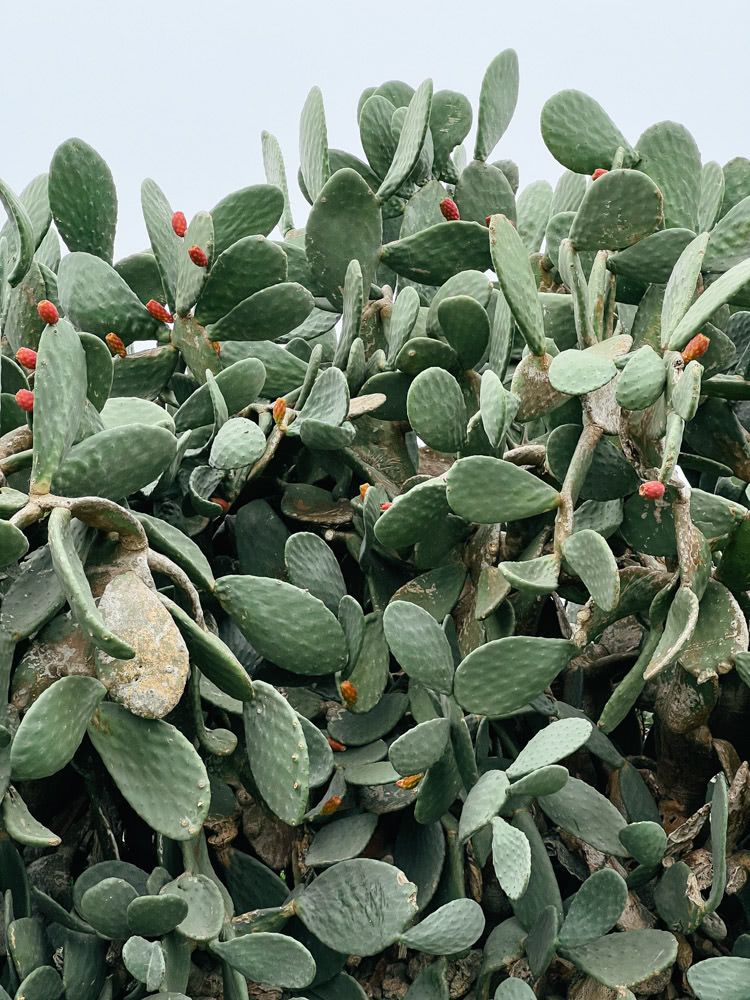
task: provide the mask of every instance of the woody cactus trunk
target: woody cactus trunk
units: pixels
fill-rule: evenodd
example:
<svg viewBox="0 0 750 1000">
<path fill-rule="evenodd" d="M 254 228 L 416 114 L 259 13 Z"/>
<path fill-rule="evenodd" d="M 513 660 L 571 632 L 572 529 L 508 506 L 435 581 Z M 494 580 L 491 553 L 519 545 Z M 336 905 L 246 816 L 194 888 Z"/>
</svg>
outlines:
<svg viewBox="0 0 750 1000">
<path fill-rule="evenodd" d="M 750 1000 L 750 652 L 750 381 L 750 160 L 704 163 L 686 127 L 661 121 L 630 144 L 594 99 L 574 90 L 554 95 L 541 111 L 542 138 L 564 170 L 554 189 L 544 180 L 520 188 L 516 163 L 496 152 L 517 103 L 517 56 L 503 51 L 484 74 L 470 162 L 464 150 L 474 113 L 463 94 L 391 81 L 363 92 L 356 111 L 365 158 L 329 146 L 321 92 L 313 88 L 301 114 L 298 184 L 311 206 L 305 228 L 294 227 L 281 148 L 271 133 L 261 136 L 267 182 L 244 187 L 188 220 L 151 179 L 141 188 L 148 249 L 112 263 L 118 203 L 110 169 L 87 143 L 71 138 L 18 196 L 0 182 L 8 219 L 0 235 L 0 563 L 0 784 L 0 887 L 4 895 L 1 1000 L 127 1000 L 269 996 L 310 1000 L 521 1000 L 525 998 Z"/>
</svg>

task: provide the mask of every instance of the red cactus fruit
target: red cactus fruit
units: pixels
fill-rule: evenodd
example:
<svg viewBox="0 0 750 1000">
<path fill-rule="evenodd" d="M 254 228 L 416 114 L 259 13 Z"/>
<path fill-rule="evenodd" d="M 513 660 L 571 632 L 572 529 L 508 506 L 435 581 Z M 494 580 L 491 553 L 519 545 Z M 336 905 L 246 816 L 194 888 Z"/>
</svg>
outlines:
<svg viewBox="0 0 750 1000">
<path fill-rule="evenodd" d="M 219 358 L 221 356 L 221 342 L 217 341 L 209 341 L 210 345 Z"/>
<path fill-rule="evenodd" d="M 329 745 L 334 752 L 342 752 L 347 749 L 345 745 L 336 740 L 329 736 L 328 735 L 327 740 Z"/>
<path fill-rule="evenodd" d="M 336 812 L 342 804 L 342 796 L 338 795 L 333 795 L 322 805 L 320 812 L 321 815 L 330 815 Z"/>
<path fill-rule="evenodd" d="M 280 397 L 275 400 L 272 409 L 272 414 L 276 425 L 280 425 L 283 421 L 285 417 L 287 409 L 287 404 L 284 398 Z"/>
<path fill-rule="evenodd" d="M 609 172 L 607 169 L 601 168 L 597 168 L 592 175 L 592 180 L 596 181 L 598 179 Z"/>
<path fill-rule="evenodd" d="M 25 389 L 21 389 L 16 392 L 15 397 L 16 401 L 22 410 L 29 413 L 33 411 L 34 403 L 34 394 L 32 391 Z"/>
<path fill-rule="evenodd" d="M 710 346 L 710 339 L 700 332 L 690 340 L 682 352 L 681 356 L 686 364 L 703 356 Z"/>
<path fill-rule="evenodd" d="M 423 773 L 419 773 L 406 776 L 396 781 L 395 784 L 402 789 L 409 789 L 413 788 L 423 779 L 424 775 Z"/>
<path fill-rule="evenodd" d="M 230 503 L 226 500 L 220 497 L 216 496 L 212 496 L 209 501 L 221 507 L 222 511 L 225 512 L 229 509 Z"/>
<path fill-rule="evenodd" d="M 347 680 L 342 682 L 340 687 L 342 696 L 345 702 L 349 706 L 354 705 L 356 702 L 358 694 L 356 686 L 351 682 Z"/>
<path fill-rule="evenodd" d="M 650 500 L 657 500 L 662 498 L 665 493 L 665 485 L 657 480 L 653 480 L 642 483 L 639 488 L 639 495 L 643 498 Z"/>
<path fill-rule="evenodd" d="M 382 511 L 386 511 L 389 509 L 393 506 L 393 502 L 385 502 L 381 504 L 380 505 L 380 510 Z"/>
<path fill-rule="evenodd" d="M 187 230 L 187 220 L 185 214 L 179 210 L 173 213 L 171 222 L 174 233 L 180 237 L 184 237 Z"/>
<path fill-rule="evenodd" d="M 146 308 L 153 317 L 163 323 L 169 323 L 173 322 L 173 316 L 165 306 L 153 299 L 150 299 L 146 304 Z"/>
<path fill-rule="evenodd" d="M 453 199 L 446 197 L 439 204 L 440 211 L 444 218 L 449 221 L 455 221 L 460 219 L 460 213 L 458 207 Z"/>
<path fill-rule="evenodd" d="M 485 219 L 485 222 L 487 226 L 489 226 L 491 221 L 492 217 L 491 215 L 487 215 Z"/>
<path fill-rule="evenodd" d="M 59 320 L 59 313 L 55 305 L 50 301 L 45 299 L 40 301 L 37 305 L 37 311 L 40 318 L 48 325 L 55 325 Z"/>
<path fill-rule="evenodd" d="M 22 347 L 18 349 L 15 356 L 17 361 L 24 367 L 30 370 L 35 370 L 36 366 L 37 356 L 37 352 L 29 348 Z"/>
<path fill-rule="evenodd" d="M 115 332 L 109 332 L 104 338 L 112 354 L 121 357 L 125 357 L 127 353 L 124 342 L 122 340 Z"/>
<path fill-rule="evenodd" d="M 191 260 L 196 266 L 204 268 L 208 266 L 208 257 L 204 250 L 197 245 L 192 245 L 188 250 L 188 254 Z"/>
</svg>

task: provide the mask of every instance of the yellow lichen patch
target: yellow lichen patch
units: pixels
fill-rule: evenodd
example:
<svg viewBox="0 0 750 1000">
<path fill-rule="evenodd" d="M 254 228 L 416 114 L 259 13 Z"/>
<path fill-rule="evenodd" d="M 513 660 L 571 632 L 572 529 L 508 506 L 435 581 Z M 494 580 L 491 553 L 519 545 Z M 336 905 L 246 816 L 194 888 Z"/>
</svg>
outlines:
<svg viewBox="0 0 750 1000">
<path fill-rule="evenodd" d="M 185 643 L 170 615 L 153 591 L 135 573 L 129 572 L 116 577 L 107 586 L 99 604 L 99 609 L 107 626 L 135 650 L 135 656 L 129 660 L 119 660 L 99 651 L 96 657 L 97 674 L 109 691 L 110 697 L 124 705 L 133 714 L 149 718 L 162 718 L 176 706 L 183 692 L 189 673 L 189 657 Z"/>
</svg>

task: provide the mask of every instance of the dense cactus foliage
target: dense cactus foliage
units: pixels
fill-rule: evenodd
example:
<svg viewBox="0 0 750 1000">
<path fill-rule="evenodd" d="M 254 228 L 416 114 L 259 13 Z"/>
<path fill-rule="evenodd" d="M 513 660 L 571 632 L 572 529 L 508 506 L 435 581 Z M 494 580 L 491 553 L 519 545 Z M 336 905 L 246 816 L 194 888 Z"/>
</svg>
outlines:
<svg viewBox="0 0 750 1000">
<path fill-rule="evenodd" d="M 520 188 L 512 159 L 491 160 L 516 107 L 516 54 L 506 50 L 491 63 L 482 83 L 471 162 L 463 152 L 473 113 L 462 94 L 392 81 L 364 92 L 356 109 L 365 159 L 329 146 L 321 94 L 314 88 L 301 113 L 299 186 L 311 205 L 305 229 L 294 228 L 281 149 L 271 134 L 262 135 L 266 179 L 187 219 L 151 179 L 141 189 L 149 249 L 112 263 L 118 204 L 110 170 L 91 146 L 72 138 L 18 197 L 0 181 L 8 221 L 0 234 L 0 547 L 1 887 L 5 897 L 1 998 L 98 1000 L 280 996 L 310 1000 L 409 1000 L 643 997 L 750 1000 L 750 660 L 747 618 L 750 607 L 750 160 L 704 163 L 687 129 L 662 121 L 630 144 L 595 101 L 573 90 L 551 97 L 541 113 L 542 138 L 565 170 L 555 188 L 542 181 Z"/>
</svg>

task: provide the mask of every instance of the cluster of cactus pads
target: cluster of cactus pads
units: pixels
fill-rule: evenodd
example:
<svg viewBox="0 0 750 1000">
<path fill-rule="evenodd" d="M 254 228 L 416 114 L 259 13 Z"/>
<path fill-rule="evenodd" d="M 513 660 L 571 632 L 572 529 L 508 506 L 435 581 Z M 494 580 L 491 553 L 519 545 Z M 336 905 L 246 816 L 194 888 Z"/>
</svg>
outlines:
<svg viewBox="0 0 750 1000">
<path fill-rule="evenodd" d="M 750 491 L 750 160 L 705 164 L 685 127 L 662 121 L 630 145 L 596 101 L 575 90 L 554 95 L 542 109 L 542 138 L 565 170 L 554 189 L 544 180 L 519 189 L 513 160 L 490 160 L 516 108 L 517 56 L 503 51 L 483 76 L 471 162 L 463 151 L 473 112 L 463 94 L 391 81 L 363 92 L 357 111 L 364 159 L 329 146 L 321 92 L 313 88 L 301 113 L 299 186 L 311 206 L 305 229 L 294 228 L 281 149 L 271 134 L 262 135 L 266 179 L 187 219 L 151 179 L 141 189 L 149 249 L 112 262 L 118 202 L 109 168 L 89 145 L 72 138 L 19 196 L 0 181 L 7 221 L 0 235 L 0 705 L 0 883 L 4 904 L 0 998 L 91 1000 L 280 997 L 299 1000 L 525 1000 L 529 998 L 750 1000 Z"/>
</svg>

